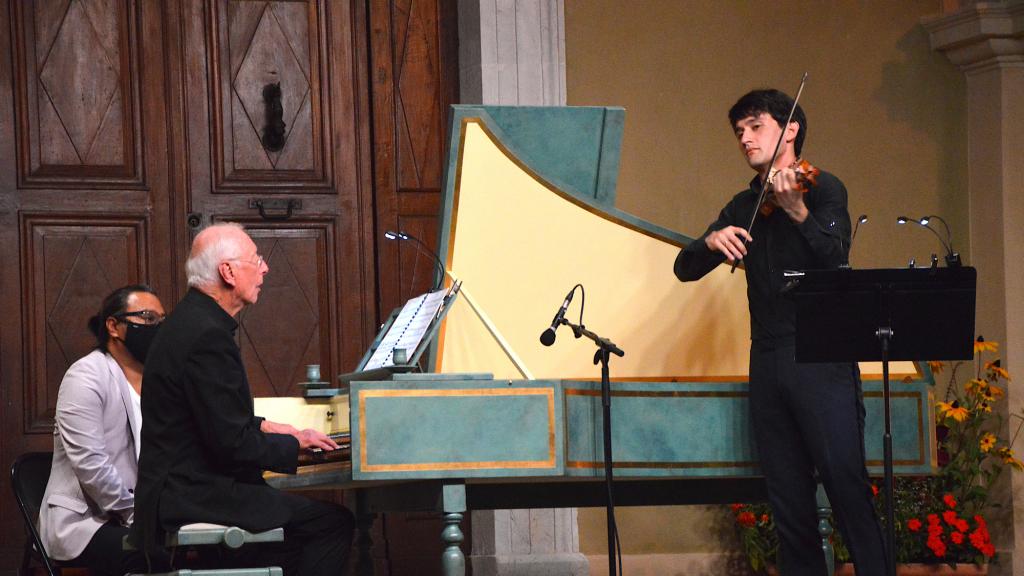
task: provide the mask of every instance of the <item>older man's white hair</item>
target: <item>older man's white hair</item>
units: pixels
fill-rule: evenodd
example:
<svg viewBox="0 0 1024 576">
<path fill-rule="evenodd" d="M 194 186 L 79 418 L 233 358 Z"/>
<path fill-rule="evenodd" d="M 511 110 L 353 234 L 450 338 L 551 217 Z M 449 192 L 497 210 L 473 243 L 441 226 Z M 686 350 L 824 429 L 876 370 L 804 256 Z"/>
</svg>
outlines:
<svg viewBox="0 0 1024 576">
<path fill-rule="evenodd" d="M 219 266 L 222 262 L 240 257 L 243 249 L 240 234 L 221 233 L 200 251 L 196 252 L 195 248 L 196 244 L 201 242 L 203 236 L 220 231 L 236 230 L 244 233 L 244 227 L 239 224 L 231 222 L 223 222 L 210 225 L 199 232 L 193 241 L 193 250 L 186 262 L 187 286 L 199 288 L 219 285 L 221 280 L 219 270 Z"/>
</svg>

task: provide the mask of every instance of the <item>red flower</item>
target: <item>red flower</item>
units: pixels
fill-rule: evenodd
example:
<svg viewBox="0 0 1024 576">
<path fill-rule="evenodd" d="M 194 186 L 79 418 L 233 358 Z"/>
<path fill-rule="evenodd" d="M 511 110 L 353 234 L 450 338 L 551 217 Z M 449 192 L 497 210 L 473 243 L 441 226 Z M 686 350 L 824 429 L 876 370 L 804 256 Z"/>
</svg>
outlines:
<svg viewBox="0 0 1024 576">
<path fill-rule="evenodd" d="M 969 529 L 968 521 L 961 519 L 957 519 L 955 526 L 958 531 L 966 533 Z"/>
<path fill-rule="evenodd" d="M 938 515 L 934 514 L 928 514 L 926 518 L 929 525 L 938 525 L 939 523 L 939 519 Z"/>
<path fill-rule="evenodd" d="M 942 517 L 944 521 L 948 524 L 952 526 L 956 524 L 957 518 L 956 512 L 953 510 L 948 510 L 943 512 Z"/>
<path fill-rule="evenodd" d="M 943 497 L 943 501 L 948 508 L 952 509 L 956 508 L 957 504 L 956 500 L 952 494 L 947 493 Z"/>
<path fill-rule="evenodd" d="M 872 483 L 870 486 L 871 486 L 872 495 L 876 498 L 879 494 L 879 489 L 876 485 Z"/>
<path fill-rule="evenodd" d="M 923 523 L 917 518 L 913 518 L 907 521 L 907 527 L 910 531 L 915 532 L 919 531 Z"/>
<path fill-rule="evenodd" d="M 954 543 L 959 545 L 963 543 L 964 539 L 964 533 L 957 531 L 955 531 L 950 534 L 950 540 Z"/>
<path fill-rule="evenodd" d="M 970 544 L 987 557 L 991 557 L 994 553 L 994 547 L 990 541 L 990 535 L 983 521 L 979 523 L 979 527 L 969 534 Z"/>
<path fill-rule="evenodd" d="M 763 524 L 767 524 L 769 521 L 769 515 L 765 513 L 761 515 L 760 522 Z"/>
<path fill-rule="evenodd" d="M 733 503 L 735 504 L 730 504 L 730 508 L 731 508 L 733 512 L 738 512 L 743 509 L 744 505 L 745 504 Z"/>
<path fill-rule="evenodd" d="M 980 530 L 975 530 L 969 534 L 969 539 L 971 544 L 977 549 L 981 551 L 986 544 L 985 539 Z"/>
<path fill-rule="evenodd" d="M 748 511 L 744 511 L 737 515 L 737 521 L 741 526 L 748 527 L 753 527 L 756 523 L 756 517 L 753 513 Z"/>
<path fill-rule="evenodd" d="M 927 541 L 926 546 L 933 551 L 934 555 L 938 557 L 944 557 L 946 552 L 946 546 L 939 537 L 929 537 Z"/>
</svg>

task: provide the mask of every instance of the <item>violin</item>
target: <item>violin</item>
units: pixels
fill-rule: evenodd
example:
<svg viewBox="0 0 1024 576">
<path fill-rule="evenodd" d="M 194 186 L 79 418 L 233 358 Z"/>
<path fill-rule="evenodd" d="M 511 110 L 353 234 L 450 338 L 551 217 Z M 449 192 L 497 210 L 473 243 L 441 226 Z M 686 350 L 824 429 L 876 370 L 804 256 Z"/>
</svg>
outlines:
<svg viewBox="0 0 1024 576">
<path fill-rule="evenodd" d="M 790 166 L 796 172 L 797 191 L 803 194 L 806 194 L 810 186 L 816 186 L 820 170 L 812 165 L 806 160 L 799 158 Z M 759 213 L 766 217 L 771 215 L 778 204 L 773 193 L 768 192 L 764 201 L 759 208 Z M 768 179 L 766 183 L 766 187 L 771 186 L 775 175 L 780 171 L 774 167 L 770 172 Z"/>
</svg>

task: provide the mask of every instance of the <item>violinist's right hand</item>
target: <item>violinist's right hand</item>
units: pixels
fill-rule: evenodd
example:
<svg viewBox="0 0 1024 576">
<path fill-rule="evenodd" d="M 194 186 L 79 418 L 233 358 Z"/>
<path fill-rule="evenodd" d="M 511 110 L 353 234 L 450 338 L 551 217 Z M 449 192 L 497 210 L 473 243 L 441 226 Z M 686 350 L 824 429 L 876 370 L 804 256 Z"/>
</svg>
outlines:
<svg viewBox="0 0 1024 576">
<path fill-rule="evenodd" d="M 748 253 L 744 241 L 751 242 L 752 238 L 745 229 L 734 226 L 726 226 L 728 227 L 712 232 L 705 237 L 705 244 L 712 251 L 721 253 L 731 262 L 742 259 Z"/>
</svg>

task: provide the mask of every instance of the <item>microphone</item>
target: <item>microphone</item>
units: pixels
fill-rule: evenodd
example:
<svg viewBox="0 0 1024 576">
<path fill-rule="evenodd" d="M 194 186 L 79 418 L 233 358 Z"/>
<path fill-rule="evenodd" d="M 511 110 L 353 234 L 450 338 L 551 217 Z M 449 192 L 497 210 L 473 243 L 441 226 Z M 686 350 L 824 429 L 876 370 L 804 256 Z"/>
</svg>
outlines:
<svg viewBox="0 0 1024 576">
<path fill-rule="evenodd" d="M 856 237 L 860 224 L 868 222 L 868 216 L 865 214 L 861 214 L 856 220 L 850 241 L 845 263 L 842 264 L 838 267 L 845 270 L 850 268 L 849 260 L 852 252 L 853 243 Z"/>
<path fill-rule="evenodd" d="M 446 272 L 443 264 L 435 252 L 419 239 L 402 231 L 393 231 L 389 230 L 384 233 L 384 237 L 390 240 L 411 241 L 418 251 L 424 254 L 431 259 L 438 270 L 440 274 L 434 286 L 434 290 L 438 289 L 443 283 Z"/>
<path fill-rule="evenodd" d="M 853 240 L 854 242 L 860 224 L 868 222 L 868 216 L 865 214 L 861 214 L 858 218 L 853 231 L 851 239 L 850 247 L 852 251 Z"/>
<path fill-rule="evenodd" d="M 916 219 L 912 219 L 905 216 L 899 216 L 897 219 L 897 224 L 905 224 L 912 221 L 922 227 L 927 229 L 935 235 L 946 252 L 945 260 L 948 267 L 957 267 L 961 266 L 961 262 L 959 253 L 955 252 L 952 247 L 951 231 L 948 225 L 944 219 L 936 215 L 929 215 Z M 936 230 L 929 225 L 931 219 L 936 219 L 943 223 L 946 232 L 947 240 L 943 240 Z"/>
<path fill-rule="evenodd" d="M 575 292 L 575 285 L 567 295 L 564 301 L 558 310 L 552 321 L 551 326 L 542 332 L 540 338 L 540 342 L 545 346 L 550 346 L 555 342 L 556 336 L 556 330 L 563 321 L 567 310 L 571 302 Z"/>
</svg>

